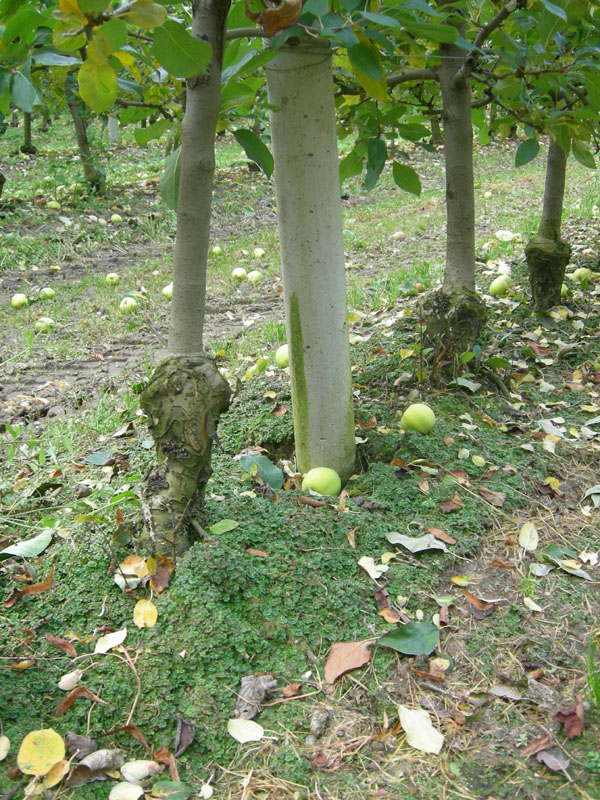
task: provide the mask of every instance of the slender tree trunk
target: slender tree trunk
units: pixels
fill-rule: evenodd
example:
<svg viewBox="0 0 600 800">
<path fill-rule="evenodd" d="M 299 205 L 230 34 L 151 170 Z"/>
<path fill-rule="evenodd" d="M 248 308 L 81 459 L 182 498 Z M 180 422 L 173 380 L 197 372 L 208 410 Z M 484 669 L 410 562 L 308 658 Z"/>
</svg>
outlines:
<svg viewBox="0 0 600 800">
<path fill-rule="evenodd" d="M 571 249 L 568 243 L 561 239 L 561 229 L 563 202 L 566 177 L 567 153 L 549 136 L 542 215 L 537 233 L 528 243 L 525 251 L 532 294 L 532 304 L 537 309 L 547 309 L 560 303 L 562 283 L 564 278 L 565 268 L 569 261 Z"/>
<path fill-rule="evenodd" d="M 51 116 L 48 107 L 44 106 L 42 109 L 42 123 L 39 128 L 39 131 L 44 133 L 48 131 L 50 126 L 51 120 Z"/>
<path fill-rule="evenodd" d="M 4 174 L 0 171 L 0 198 L 1 200 L 3 190 L 6 182 L 6 178 Z"/>
<path fill-rule="evenodd" d="M 120 139 L 119 130 L 119 123 L 118 118 L 113 116 L 108 116 L 108 134 L 109 144 L 112 146 L 118 144 Z"/>
<path fill-rule="evenodd" d="M 33 145 L 32 140 L 31 112 L 24 112 L 23 117 L 24 124 L 23 131 L 23 144 L 20 149 L 23 154 L 33 154 L 37 153 L 37 148 Z"/>
<path fill-rule="evenodd" d="M 105 183 L 103 171 L 95 165 L 93 156 L 89 144 L 87 133 L 87 125 L 85 120 L 83 107 L 74 92 L 71 86 L 72 76 L 68 74 L 65 83 L 65 96 L 75 129 L 77 143 L 85 179 L 97 192 L 103 192 Z"/>
<path fill-rule="evenodd" d="M 442 101 L 442 115 L 444 130 L 444 155 L 445 161 L 447 228 L 446 239 L 446 262 L 442 289 L 427 298 L 423 306 L 427 317 L 427 333 L 440 358 L 451 362 L 458 353 L 468 349 L 477 339 L 486 317 L 485 306 L 475 291 L 475 222 L 472 127 L 471 122 L 471 91 L 469 73 L 461 69 L 464 59 L 464 50 L 453 44 L 440 44 L 441 62 L 439 76 Z"/>
<path fill-rule="evenodd" d="M 220 106 L 220 82 L 224 43 L 224 30 L 231 0 L 195 0 L 192 5 L 193 13 L 192 34 L 212 45 L 212 57 L 207 74 L 188 79 L 186 109 L 182 126 L 181 176 L 179 185 L 173 293 L 167 357 L 158 365 L 140 400 L 156 443 L 157 463 L 148 473 L 142 500 L 146 542 L 154 552 L 172 555 L 180 554 L 189 546 L 193 525 L 193 513 L 202 502 L 210 472 L 211 449 L 219 416 L 229 406 L 230 388 L 216 367 L 213 359 L 204 353 L 202 337 L 205 311 L 206 269 L 209 242 L 216 127 Z"/>
<path fill-rule="evenodd" d="M 336 128 L 330 46 L 328 41 L 305 38 L 294 46 L 286 45 L 266 67 L 269 102 L 278 109 L 270 111 L 287 333 L 289 353 L 297 467 L 303 472 L 315 467 L 332 467 L 346 480 L 353 471 L 355 463 L 354 425 L 345 285 L 345 269 Z"/>
</svg>

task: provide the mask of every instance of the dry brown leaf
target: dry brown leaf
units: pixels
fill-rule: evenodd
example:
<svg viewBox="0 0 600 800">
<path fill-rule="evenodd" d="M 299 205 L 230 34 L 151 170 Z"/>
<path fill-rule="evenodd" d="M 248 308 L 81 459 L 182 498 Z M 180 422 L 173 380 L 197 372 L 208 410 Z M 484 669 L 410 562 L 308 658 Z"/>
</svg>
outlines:
<svg viewBox="0 0 600 800">
<path fill-rule="evenodd" d="M 152 751 L 145 737 L 137 725 L 130 724 L 115 728 L 101 735 L 104 736 L 108 736 L 120 732 L 124 732 L 128 733 L 143 746 L 147 753 L 151 754 Z"/>
<path fill-rule="evenodd" d="M 564 710 L 560 710 L 553 715 L 553 720 L 564 725 L 566 737 L 570 739 L 581 736 L 583 729 L 584 714 L 583 703 L 583 697 L 577 694 L 574 704 Z"/>
<path fill-rule="evenodd" d="M 158 594 L 162 593 L 168 586 L 172 575 L 175 569 L 175 564 L 170 558 L 160 555 L 148 557 L 147 565 L 150 576 L 150 587 Z"/>
<path fill-rule="evenodd" d="M 463 588 L 462 591 L 463 594 L 471 605 L 478 609 L 479 611 L 486 612 L 493 608 L 495 604 L 493 603 L 483 601 L 478 598 L 466 589 Z"/>
<path fill-rule="evenodd" d="M 454 497 L 442 501 L 437 505 L 443 513 L 451 513 L 460 510 L 464 505 L 462 501 L 455 491 Z"/>
<path fill-rule="evenodd" d="M 502 559 L 498 557 L 496 557 L 490 562 L 490 566 L 505 569 L 514 568 L 515 564 L 511 561 Z"/>
<path fill-rule="evenodd" d="M 390 608 L 384 608 L 378 611 L 378 613 L 385 621 L 391 624 L 397 623 L 401 621 L 401 617 L 397 612 Z"/>
<path fill-rule="evenodd" d="M 538 761 L 542 763 L 549 769 L 556 772 L 563 772 L 567 770 L 570 764 L 570 759 L 565 756 L 560 750 L 556 749 L 552 752 L 545 750 L 537 753 L 536 758 Z"/>
<path fill-rule="evenodd" d="M 56 709 L 55 716 L 58 717 L 62 716 L 73 704 L 78 699 L 88 699 L 94 702 L 98 702 L 102 704 L 107 704 L 107 703 L 84 686 L 78 686 L 71 691 L 61 702 Z"/>
<path fill-rule="evenodd" d="M 429 483 L 426 479 L 418 483 L 418 488 L 423 494 L 428 495 L 430 494 L 430 490 Z"/>
<path fill-rule="evenodd" d="M 47 592 L 52 588 L 55 568 L 54 565 L 47 577 L 41 583 L 27 585 L 19 589 L 14 590 L 4 603 L 5 608 L 11 608 L 20 597 L 28 595 L 35 595 Z"/>
<path fill-rule="evenodd" d="M 313 508 L 319 508 L 326 505 L 326 502 L 312 497 L 300 496 L 297 500 L 298 504 L 305 505 L 309 506 Z"/>
<path fill-rule="evenodd" d="M 287 407 L 281 404 L 277 404 L 272 408 L 270 413 L 274 415 L 275 416 L 281 416 L 287 413 L 288 409 Z"/>
<path fill-rule="evenodd" d="M 456 540 L 450 535 L 441 529 L 434 527 L 427 528 L 427 532 L 431 534 L 436 538 L 449 544 L 455 544 Z"/>
<path fill-rule="evenodd" d="M 257 15 L 252 12 L 246 6 L 246 13 L 249 18 L 263 26 L 265 32 L 268 36 L 272 36 L 279 32 L 291 27 L 297 22 L 301 14 L 304 0 L 285 0 L 277 7 L 271 7 L 267 8 Z"/>
<path fill-rule="evenodd" d="M 375 416 L 371 416 L 370 418 L 364 421 L 358 420 L 355 425 L 355 428 L 364 429 L 371 429 L 377 427 L 377 422 Z"/>
<path fill-rule="evenodd" d="M 493 491 L 486 487 L 479 487 L 478 490 L 479 494 L 488 502 L 492 505 L 499 507 L 503 506 L 507 495 L 503 492 Z"/>
<path fill-rule="evenodd" d="M 301 683 L 291 683 L 283 687 L 282 692 L 283 697 L 288 698 L 295 697 L 301 692 L 303 684 Z"/>
<path fill-rule="evenodd" d="M 549 734 L 548 734 L 535 740 L 522 750 L 522 755 L 527 758 L 549 748 L 552 744 L 554 738 Z"/>
<path fill-rule="evenodd" d="M 369 661 L 372 654 L 370 648 L 371 640 L 365 640 L 357 642 L 338 642 L 333 644 L 330 649 L 324 669 L 324 674 L 326 682 L 333 684 L 336 679 L 346 672 L 361 667 Z"/>
<path fill-rule="evenodd" d="M 56 636 L 50 632 L 46 632 L 45 636 L 49 643 L 55 647 L 56 647 L 68 655 L 72 657 L 77 657 L 77 652 L 72 643 L 65 639 Z"/>
<path fill-rule="evenodd" d="M 248 554 L 253 555 L 259 557 L 268 558 L 269 554 L 265 551 L 252 548 L 246 548 L 245 552 Z"/>
<path fill-rule="evenodd" d="M 170 754 L 168 750 L 164 745 L 159 750 L 153 753 L 153 758 L 156 762 L 164 764 L 169 766 L 170 760 Z"/>
</svg>

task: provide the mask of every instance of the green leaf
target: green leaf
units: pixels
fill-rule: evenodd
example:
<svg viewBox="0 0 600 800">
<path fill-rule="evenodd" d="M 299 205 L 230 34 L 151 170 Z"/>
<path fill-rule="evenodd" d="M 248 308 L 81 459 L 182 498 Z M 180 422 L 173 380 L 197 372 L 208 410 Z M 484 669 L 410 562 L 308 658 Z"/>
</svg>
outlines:
<svg viewBox="0 0 600 800">
<path fill-rule="evenodd" d="M 257 470 L 265 482 L 274 489 L 282 489 L 284 482 L 284 475 L 282 470 L 271 462 L 269 458 L 263 455 L 256 456 L 252 455 L 245 455 L 240 458 L 240 467 L 246 472 L 251 473 L 254 464 Z"/>
<path fill-rule="evenodd" d="M 555 3 L 549 1 L 551 0 L 541 0 L 541 2 L 548 11 L 568 23 L 568 19 L 566 11 Z"/>
<path fill-rule="evenodd" d="M 132 6 L 129 12 L 124 16 L 131 24 L 144 29 L 150 29 L 160 26 L 165 22 L 167 15 L 166 9 L 162 6 L 150 0 L 137 0 Z"/>
<path fill-rule="evenodd" d="M 127 42 L 127 26 L 125 21 L 121 19 L 113 17 L 112 19 L 102 25 L 99 30 L 107 39 L 111 46 L 113 52 L 114 52 L 122 48 Z"/>
<path fill-rule="evenodd" d="M 115 451 L 112 449 L 97 451 L 85 457 L 85 461 L 96 466 L 105 466 L 114 455 Z"/>
<path fill-rule="evenodd" d="M 145 128 L 137 128 L 134 133 L 135 140 L 140 146 L 144 146 L 151 140 L 160 138 L 164 131 L 169 130 L 172 126 L 172 121 L 167 119 L 161 119 Z"/>
<path fill-rule="evenodd" d="M 347 53 L 352 66 L 372 80 L 381 84 L 383 73 L 381 63 L 376 49 L 364 43 L 360 43 L 348 49 Z"/>
<path fill-rule="evenodd" d="M 218 522 L 213 524 L 209 529 L 213 534 L 218 535 L 231 531 L 238 527 L 240 523 L 238 521 L 230 519 L 223 519 Z"/>
<path fill-rule="evenodd" d="M 106 11 L 112 0 L 78 0 L 79 7 L 84 14 L 93 16 L 101 14 Z"/>
<path fill-rule="evenodd" d="M 207 42 L 201 41 L 192 36 L 182 24 L 168 18 L 162 26 L 156 29 L 154 33 L 154 41 L 151 52 L 159 62 L 171 75 L 181 78 L 188 78 L 205 72 L 207 66 L 210 61 L 212 50 L 211 45 Z"/>
<path fill-rule="evenodd" d="M 493 356 L 485 360 L 485 365 L 492 369 L 505 369 L 509 367 L 510 363 L 507 359 L 497 356 Z"/>
<path fill-rule="evenodd" d="M 19 108 L 26 112 L 31 112 L 34 105 L 42 104 L 36 88 L 30 80 L 20 72 L 16 72 L 13 76 L 11 84 L 11 95 L 13 103 Z"/>
<path fill-rule="evenodd" d="M 151 112 L 151 108 L 143 108 L 131 106 L 123 109 L 119 114 L 119 118 L 121 125 L 125 125 L 138 122 L 148 117 Z"/>
<path fill-rule="evenodd" d="M 400 188 L 415 195 L 420 196 L 422 188 L 419 177 L 415 170 L 407 165 L 397 162 L 393 162 L 393 175 L 396 185 Z"/>
<path fill-rule="evenodd" d="M 172 152 L 166 160 L 165 167 L 160 177 L 160 192 L 168 208 L 175 211 L 177 210 L 178 197 L 181 165 L 181 147 L 179 146 Z"/>
<path fill-rule="evenodd" d="M 92 61 L 88 58 L 79 70 L 78 77 L 79 92 L 83 101 L 98 114 L 106 110 L 116 101 L 117 91 L 117 74 L 111 65 Z"/>
<path fill-rule="evenodd" d="M 529 162 L 535 158 L 539 151 L 539 141 L 535 138 L 530 138 L 520 143 L 515 155 L 515 166 L 518 167 L 523 165 Z"/>
<path fill-rule="evenodd" d="M 233 132 L 236 139 L 245 151 L 248 158 L 259 165 L 268 178 L 271 177 L 274 167 L 273 157 L 268 148 L 256 134 L 248 129 L 239 129 Z"/>
<path fill-rule="evenodd" d="M 9 19 L 2 33 L 2 42 L 6 45 L 18 38 L 28 41 L 31 41 L 31 36 L 44 18 L 34 9 L 26 7 L 19 10 L 13 17 Z"/>
<path fill-rule="evenodd" d="M 340 185 L 348 178 L 361 174 L 363 166 L 363 158 L 355 151 L 351 151 L 340 163 L 339 169 L 340 179 Z"/>
<path fill-rule="evenodd" d="M 32 57 L 32 61 L 37 64 L 48 66 L 70 66 L 82 63 L 80 59 L 72 56 L 68 56 L 53 52 L 49 51 L 45 52 L 35 52 Z"/>
<path fill-rule="evenodd" d="M 158 800 L 187 800 L 192 791 L 183 783 L 179 781 L 171 781 L 163 780 L 153 784 L 151 792 L 152 796 Z"/>
<path fill-rule="evenodd" d="M 387 27 L 398 28 L 402 27 L 401 23 L 393 17 L 384 14 L 374 13 L 366 11 L 362 11 L 361 13 L 364 18 L 378 25 Z"/>
<path fill-rule="evenodd" d="M 437 646 L 439 642 L 439 631 L 433 624 L 422 622 L 409 622 L 400 628 L 384 635 L 378 641 L 379 645 L 391 648 L 401 653 L 409 655 L 421 655 L 431 653 Z"/>
<path fill-rule="evenodd" d="M 29 558 L 35 557 L 45 550 L 52 538 L 52 531 L 46 528 L 43 532 L 31 539 L 7 547 L 0 551 L 0 555 L 11 555 Z"/>
<path fill-rule="evenodd" d="M 387 156 L 387 148 L 385 142 L 381 139 L 377 138 L 373 138 L 368 140 L 367 155 L 367 168 L 365 180 L 365 188 L 369 191 L 375 186 L 377 182 L 385 164 Z"/>
<path fill-rule="evenodd" d="M 579 141 L 572 141 L 572 153 L 576 160 L 584 166 L 590 169 L 595 169 L 596 166 L 594 157 L 586 144 Z"/>
</svg>

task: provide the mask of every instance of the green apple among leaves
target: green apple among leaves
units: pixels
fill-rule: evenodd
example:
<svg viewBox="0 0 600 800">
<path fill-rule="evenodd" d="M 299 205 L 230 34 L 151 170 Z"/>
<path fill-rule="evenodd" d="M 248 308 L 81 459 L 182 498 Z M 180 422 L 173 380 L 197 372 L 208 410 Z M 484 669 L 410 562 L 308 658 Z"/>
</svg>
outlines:
<svg viewBox="0 0 600 800">
<path fill-rule="evenodd" d="M 43 287 L 38 294 L 41 299 L 53 299 L 55 296 L 55 291 L 50 287 Z"/>
<path fill-rule="evenodd" d="M 129 296 L 125 296 L 121 301 L 119 307 L 120 311 L 125 314 L 130 313 L 136 310 L 138 306 L 137 302 L 134 297 Z"/>
<path fill-rule="evenodd" d="M 36 320 L 34 326 L 36 330 L 41 333 L 46 333 L 50 332 L 54 324 L 54 320 L 48 317 L 41 317 Z"/>
<path fill-rule="evenodd" d="M 246 280 L 248 276 L 246 271 L 243 267 L 238 267 L 233 270 L 231 274 L 232 279 L 237 283 L 241 283 L 242 281 Z"/>
<path fill-rule="evenodd" d="M 341 480 L 337 473 L 332 469 L 324 467 L 310 469 L 303 478 L 302 487 L 302 491 L 311 490 L 319 494 L 331 496 L 338 496 L 341 490 Z"/>
<path fill-rule="evenodd" d="M 283 369 L 289 366 L 289 358 L 288 345 L 284 344 L 277 349 L 275 356 L 275 360 L 278 366 Z"/>
<path fill-rule="evenodd" d="M 512 284 L 511 280 L 507 275 L 502 275 L 493 280 L 489 288 L 489 294 L 494 297 L 503 297 Z"/>
<path fill-rule="evenodd" d="M 26 295 L 22 293 L 17 293 L 12 296 L 11 301 L 11 306 L 16 309 L 24 307 L 28 305 L 28 299 Z"/>
<path fill-rule="evenodd" d="M 119 283 L 120 279 L 119 275 L 117 273 L 111 272 L 112 273 L 108 273 L 105 277 L 105 281 L 107 285 L 115 285 Z"/>
<path fill-rule="evenodd" d="M 248 273 L 247 278 L 250 283 L 259 283 L 262 278 L 262 273 L 257 270 L 253 270 Z"/>
<path fill-rule="evenodd" d="M 402 415 L 401 422 L 402 428 L 406 431 L 416 431 L 422 434 L 429 433 L 434 427 L 436 420 L 434 412 L 427 404 L 417 403 L 409 406 Z"/>
</svg>

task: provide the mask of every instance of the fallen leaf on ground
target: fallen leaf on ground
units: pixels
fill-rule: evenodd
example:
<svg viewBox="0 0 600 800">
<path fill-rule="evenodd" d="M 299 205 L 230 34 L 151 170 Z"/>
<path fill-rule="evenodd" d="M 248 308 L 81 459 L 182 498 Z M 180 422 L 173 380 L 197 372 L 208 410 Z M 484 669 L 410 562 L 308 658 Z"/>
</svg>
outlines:
<svg viewBox="0 0 600 800">
<path fill-rule="evenodd" d="M 62 760 L 55 764 L 45 776 L 42 781 L 42 785 L 44 789 L 48 789 L 57 785 L 68 773 L 71 767 L 70 762 L 66 760 Z"/>
<path fill-rule="evenodd" d="M 552 745 L 553 739 L 550 734 L 546 734 L 546 735 L 535 740 L 523 749 L 522 754 L 525 758 L 527 758 L 549 748 Z"/>
<path fill-rule="evenodd" d="M 67 743 L 68 752 L 79 760 L 84 758 L 97 750 L 97 744 L 95 740 L 89 737 L 79 735 L 71 731 L 67 731 L 65 738 Z"/>
<path fill-rule="evenodd" d="M 456 492 L 453 498 L 446 499 L 442 501 L 438 504 L 439 509 L 444 513 L 451 513 L 460 510 L 464 505 L 464 504 Z"/>
<path fill-rule="evenodd" d="M 455 544 L 456 540 L 450 535 L 441 529 L 433 527 L 427 529 L 428 533 L 432 535 L 436 538 L 448 544 Z"/>
<path fill-rule="evenodd" d="M 520 530 L 519 537 L 519 545 L 524 549 L 528 551 L 534 551 L 538 547 L 539 541 L 539 535 L 535 523 L 532 521 L 528 521 L 523 524 Z"/>
<path fill-rule="evenodd" d="M 121 775 L 127 781 L 139 785 L 147 778 L 162 772 L 163 767 L 154 760 L 144 759 L 138 759 L 124 763 L 120 768 Z"/>
<path fill-rule="evenodd" d="M 148 753 L 152 752 L 149 744 L 138 726 L 131 724 L 125 725 L 109 730 L 101 736 L 109 736 L 119 732 L 125 732 L 130 734 L 134 739 L 140 743 Z"/>
<path fill-rule="evenodd" d="M 363 556 L 358 560 L 358 564 L 366 571 L 373 580 L 378 580 L 389 568 L 389 564 L 376 564 L 373 558 L 369 556 Z"/>
<path fill-rule="evenodd" d="M 138 628 L 153 627 L 157 621 L 157 610 L 155 605 L 149 599 L 141 599 L 136 604 L 133 614 L 134 622 Z"/>
<path fill-rule="evenodd" d="M 96 643 L 94 651 L 95 654 L 102 654 L 121 644 L 125 639 L 127 635 L 127 627 L 120 630 L 106 634 L 100 637 Z"/>
<path fill-rule="evenodd" d="M 479 494 L 488 502 L 492 505 L 497 507 L 501 507 L 504 505 L 506 497 L 506 493 L 498 491 L 494 491 L 486 487 L 479 487 L 478 490 Z"/>
<path fill-rule="evenodd" d="M 65 639 L 56 636 L 50 632 L 46 632 L 45 636 L 49 643 L 55 647 L 61 650 L 71 657 L 77 657 L 77 652 L 72 643 Z"/>
<path fill-rule="evenodd" d="M 556 772 L 563 772 L 567 770 L 570 764 L 570 759 L 565 756 L 560 750 L 556 749 L 552 751 L 544 750 L 537 753 L 536 758 L 539 762 L 544 764 L 549 769 Z"/>
<path fill-rule="evenodd" d="M 46 775 L 55 764 L 63 760 L 65 753 L 65 745 L 61 736 L 54 730 L 50 728 L 32 731 L 24 737 L 17 755 L 17 763 L 19 768 L 24 774 L 38 776 Z"/>
<path fill-rule="evenodd" d="M 496 684 L 487 691 L 491 694 L 502 699 L 517 701 L 522 699 L 522 694 L 515 688 L 502 684 Z"/>
<path fill-rule="evenodd" d="M 0 738 L 0 762 L 5 759 L 10 749 L 10 741 L 8 737 L 3 734 Z"/>
<path fill-rule="evenodd" d="M 24 596 L 31 595 L 35 595 L 47 592 L 52 588 L 55 568 L 54 565 L 47 577 L 40 583 L 27 585 L 19 589 L 14 590 L 4 603 L 5 608 L 9 608 L 13 606 L 17 600 Z"/>
<path fill-rule="evenodd" d="M 171 577 L 175 569 L 175 564 L 170 558 L 160 555 L 155 556 L 150 556 L 147 561 L 147 565 L 150 578 L 150 586 L 153 591 L 159 594 L 168 587 Z"/>
<path fill-rule="evenodd" d="M 346 672 L 355 669 L 360 668 L 370 660 L 372 654 L 370 648 L 371 640 L 364 640 L 356 642 L 342 642 L 334 643 L 330 648 L 324 670 L 324 675 L 325 679 L 328 683 L 333 684 L 337 678 Z"/>
<path fill-rule="evenodd" d="M 123 782 L 119 782 L 113 786 L 108 796 L 108 800 L 137 800 L 144 794 L 144 790 L 142 786 L 131 783 Z"/>
<path fill-rule="evenodd" d="M 492 602 L 487 602 L 482 600 L 478 598 L 466 589 L 463 588 L 462 592 L 465 597 L 471 606 L 475 607 L 479 611 L 488 614 L 493 610 L 495 604 Z"/>
<path fill-rule="evenodd" d="M 447 552 L 446 545 L 432 534 L 428 534 L 418 537 L 409 536 L 395 532 L 387 532 L 386 539 L 393 544 L 399 544 L 404 547 L 412 553 L 416 553 L 428 550 L 440 550 Z"/>
<path fill-rule="evenodd" d="M 241 743 L 260 741 L 264 735 L 264 728 L 253 720 L 237 718 L 233 718 L 228 721 L 227 730 L 230 735 L 237 741 Z"/>
<path fill-rule="evenodd" d="M 565 734 L 569 739 L 575 738 L 581 736 L 583 729 L 584 714 L 583 703 L 583 699 L 581 695 L 577 695 L 573 704 L 566 709 L 561 709 L 553 715 L 554 721 L 564 724 Z"/>
<path fill-rule="evenodd" d="M 294 697 L 298 695 L 302 689 L 303 683 L 292 683 L 283 687 L 282 692 L 283 697 L 288 698 Z"/>
<path fill-rule="evenodd" d="M 428 753 L 438 754 L 441 750 L 444 740 L 444 736 L 433 727 L 429 713 L 423 709 L 410 709 L 402 705 L 398 706 L 400 722 L 406 734 L 406 740 L 409 745 L 415 749 Z"/>
<path fill-rule="evenodd" d="M 56 710 L 55 714 L 56 718 L 62 716 L 73 704 L 78 699 L 87 699 L 93 702 L 98 702 L 102 704 L 107 704 L 105 701 L 85 687 L 81 686 L 77 686 L 61 701 Z"/>
</svg>

